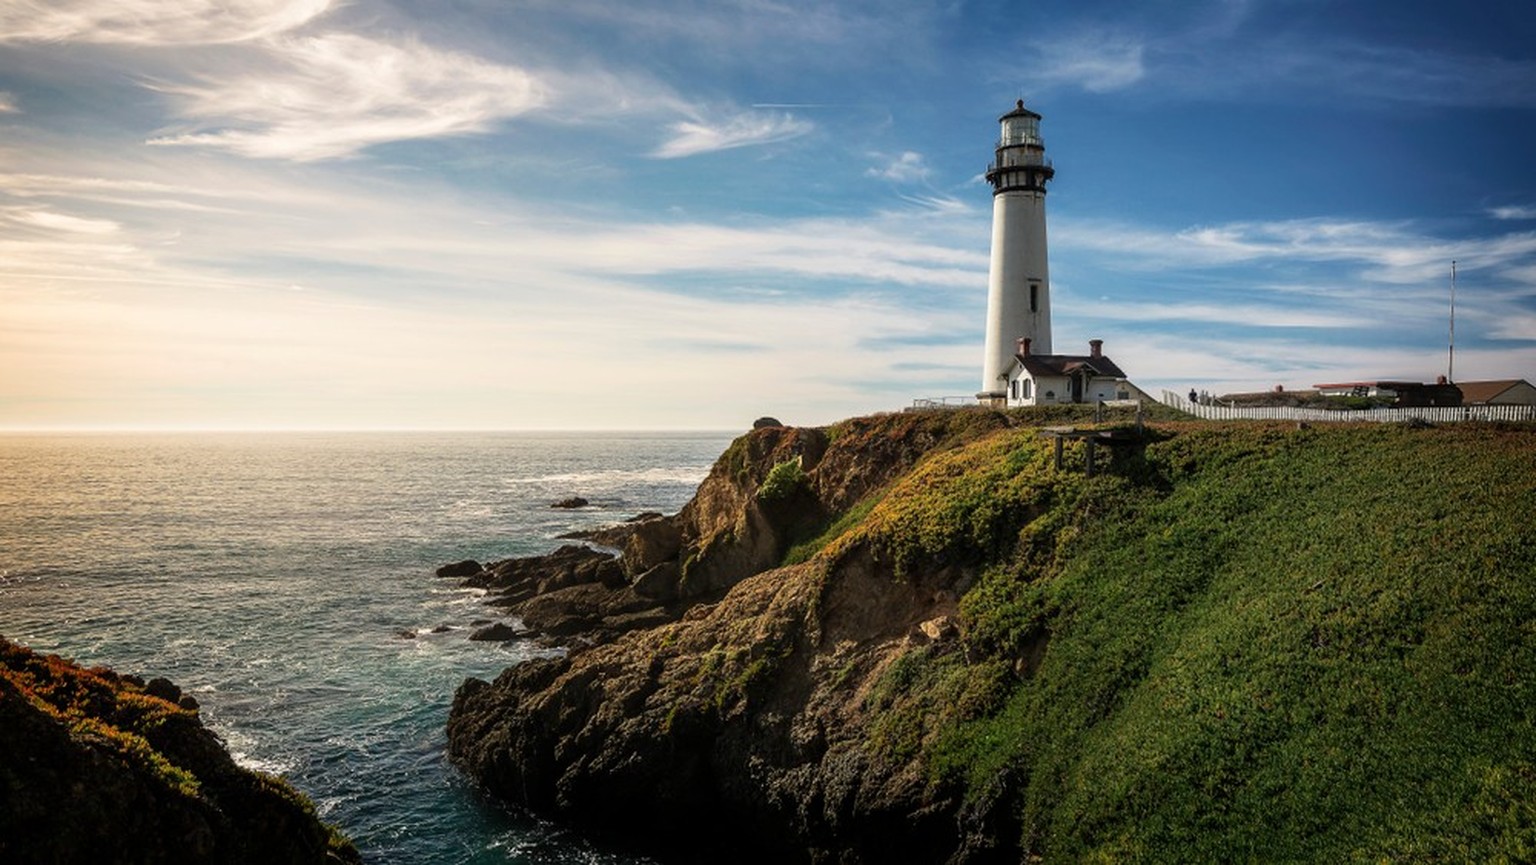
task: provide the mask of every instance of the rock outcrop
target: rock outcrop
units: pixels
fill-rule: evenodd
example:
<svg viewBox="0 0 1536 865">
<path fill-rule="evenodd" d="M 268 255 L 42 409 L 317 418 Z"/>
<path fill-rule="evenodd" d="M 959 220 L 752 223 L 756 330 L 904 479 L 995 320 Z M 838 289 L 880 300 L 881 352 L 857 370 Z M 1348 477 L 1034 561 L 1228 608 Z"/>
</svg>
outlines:
<svg viewBox="0 0 1536 865">
<path fill-rule="evenodd" d="M 0 862 L 160 862 L 259 865 L 267 863 L 353 863 L 361 861 L 352 844 L 319 821 L 308 802 L 281 780 L 240 768 L 198 718 L 195 702 L 165 678 L 146 682 L 101 668 L 83 669 L 57 657 L 40 655 L 0 638 Z"/>
<path fill-rule="evenodd" d="M 511 667 L 492 683 L 469 679 L 456 696 L 449 726 L 450 757 L 495 794 L 606 836 L 668 855 L 750 861 L 941 861 L 958 849 L 955 791 L 918 773 L 907 753 L 870 749 L 871 690 L 902 654 L 920 646 L 932 653 L 956 653 L 955 598 L 970 584 L 974 569 L 938 563 L 924 573 L 893 581 L 885 553 L 856 544 L 798 565 L 780 566 L 796 544 L 814 546 L 831 521 L 911 469 L 925 455 L 1005 429 L 1010 421 L 997 413 L 967 413 L 950 418 L 891 417 L 856 420 L 828 430 L 763 426 L 732 443 L 679 515 L 630 524 L 605 539 L 624 551 L 617 557 L 569 546 L 543 558 L 492 564 L 480 578 L 532 630 L 579 640 L 582 651 Z"/>
</svg>

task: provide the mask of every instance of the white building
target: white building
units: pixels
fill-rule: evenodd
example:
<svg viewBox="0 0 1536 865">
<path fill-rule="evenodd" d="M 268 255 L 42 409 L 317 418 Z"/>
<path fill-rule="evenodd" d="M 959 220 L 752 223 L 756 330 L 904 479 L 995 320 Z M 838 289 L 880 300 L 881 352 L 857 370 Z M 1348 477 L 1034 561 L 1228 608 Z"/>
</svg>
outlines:
<svg viewBox="0 0 1536 865">
<path fill-rule="evenodd" d="M 1129 381 L 1119 366 L 1102 353 L 1102 340 L 1090 340 L 1088 355 L 1045 355 L 1033 353 L 1030 339 L 1022 338 L 1017 341 L 1014 359 L 1007 375 L 1006 407 L 1017 407 L 1137 399 L 1145 399 L 1145 394 Z"/>
</svg>

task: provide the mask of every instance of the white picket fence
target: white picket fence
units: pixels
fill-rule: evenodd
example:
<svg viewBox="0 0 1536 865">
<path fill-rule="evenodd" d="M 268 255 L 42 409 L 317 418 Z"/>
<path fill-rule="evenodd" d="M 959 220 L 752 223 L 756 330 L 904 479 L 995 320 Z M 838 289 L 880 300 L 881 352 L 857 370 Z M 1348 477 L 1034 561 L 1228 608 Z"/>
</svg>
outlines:
<svg viewBox="0 0 1536 865">
<path fill-rule="evenodd" d="M 1423 407 L 1377 408 L 1362 410 L 1334 410 L 1293 407 L 1241 407 L 1216 404 L 1197 404 L 1178 394 L 1164 390 L 1160 401 L 1164 404 L 1208 420 L 1243 420 L 1248 419 L 1335 422 L 1398 422 L 1414 419 L 1435 423 L 1466 421 L 1536 421 L 1536 406 L 1520 405 L 1486 405 L 1455 407 Z"/>
</svg>

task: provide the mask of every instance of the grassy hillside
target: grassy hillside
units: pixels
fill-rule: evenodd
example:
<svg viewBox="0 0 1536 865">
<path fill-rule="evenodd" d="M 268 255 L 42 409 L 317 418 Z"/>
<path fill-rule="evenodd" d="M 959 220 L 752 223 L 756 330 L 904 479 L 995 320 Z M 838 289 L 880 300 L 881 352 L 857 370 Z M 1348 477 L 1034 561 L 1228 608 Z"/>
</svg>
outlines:
<svg viewBox="0 0 1536 865">
<path fill-rule="evenodd" d="M 960 600 L 963 652 L 919 645 L 886 669 L 865 700 L 873 717 L 871 747 L 893 760 L 917 760 L 935 785 L 963 787 L 972 828 L 1048 861 L 1530 861 L 1536 858 L 1536 433 L 1531 428 L 1162 424 L 1144 451 L 1118 453 L 1112 472 L 1090 479 L 1051 468 L 1048 444 L 1032 429 L 1009 429 L 928 459 L 816 540 L 821 560 L 832 563 L 852 549 L 871 549 L 896 577 L 960 565 L 981 573 Z"/>
</svg>

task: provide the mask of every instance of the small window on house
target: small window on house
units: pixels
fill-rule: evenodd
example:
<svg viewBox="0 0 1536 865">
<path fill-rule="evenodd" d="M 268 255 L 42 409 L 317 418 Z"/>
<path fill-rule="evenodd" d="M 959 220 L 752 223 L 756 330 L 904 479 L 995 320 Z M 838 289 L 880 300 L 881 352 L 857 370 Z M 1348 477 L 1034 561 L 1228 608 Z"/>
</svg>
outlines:
<svg viewBox="0 0 1536 865">
<path fill-rule="evenodd" d="M 1022 398 L 1027 399 L 1031 398 L 1031 390 L 1032 380 L 1026 379 L 1021 381 Z"/>
<path fill-rule="evenodd" d="M 1116 397 L 1119 400 L 1127 400 L 1131 397 L 1127 390 L 1119 390 Z"/>
<path fill-rule="evenodd" d="M 1019 380 L 1015 380 L 1010 383 L 1010 395 L 1014 400 L 1019 398 Z"/>
</svg>

